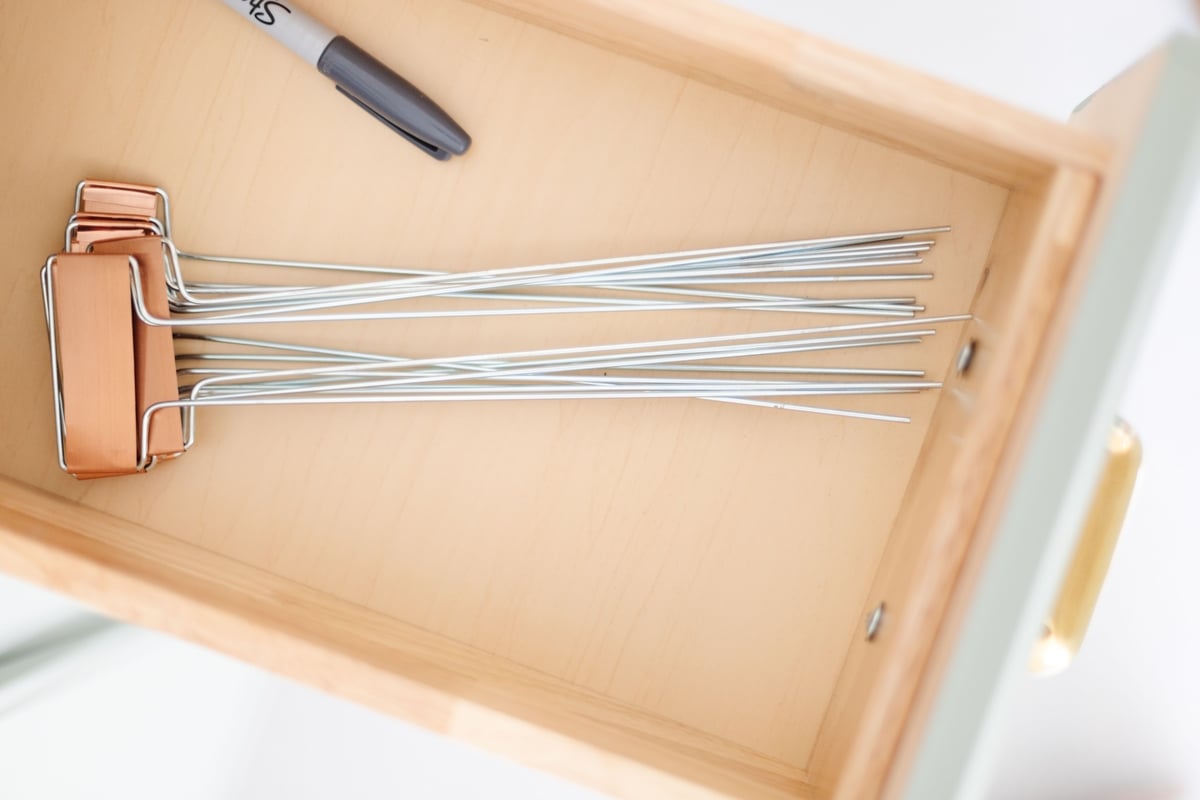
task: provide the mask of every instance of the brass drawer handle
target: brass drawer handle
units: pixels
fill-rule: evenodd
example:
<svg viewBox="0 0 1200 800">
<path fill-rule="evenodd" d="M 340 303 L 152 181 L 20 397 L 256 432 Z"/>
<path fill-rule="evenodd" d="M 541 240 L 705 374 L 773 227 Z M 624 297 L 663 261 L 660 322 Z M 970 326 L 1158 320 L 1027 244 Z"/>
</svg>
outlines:
<svg viewBox="0 0 1200 800">
<path fill-rule="evenodd" d="M 1030 658 L 1030 671 L 1040 675 L 1053 675 L 1067 668 L 1082 644 L 1110 564 L 1132 495 L 1142 458 L 1142 444 L 1127 423 L 1118 419 L 1110 432 L 1108 442 L 1108 459 L 1097 486 L 1089 512 L 1056 602 Z"/>
</svg>

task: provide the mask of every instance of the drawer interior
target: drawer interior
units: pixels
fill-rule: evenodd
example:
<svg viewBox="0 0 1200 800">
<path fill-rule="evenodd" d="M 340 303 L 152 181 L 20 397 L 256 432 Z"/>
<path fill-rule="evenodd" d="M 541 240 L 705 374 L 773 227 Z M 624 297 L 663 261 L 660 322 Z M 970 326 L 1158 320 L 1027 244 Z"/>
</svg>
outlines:
<svg viewBox="0 0 1200 800">
<path fill-rule="evenodd" d="M 193 251 L 464 269 L 950 224 L 925 263 L 936 279 L 888 287 L 918 297 L 932 316 L 995 307 L 999 337 L 1020 309 L 1008 306 L 1047 208 L 1048 187 L 1023 175 L 1009 181 L 890 141 L 747 92 L 740 92 L 488 8 L 457 2 L 310 2 L 311 10 L 376 54 L 397 54 L 395 66 L 445 105 L 476 138 L 470 157 L 445 165 L 425 159 L 346 103 L 322 79 L 213 4 L 194 0 L 148 15 L 132 0 L 83 6 L 48 0 L 0 12 L 1 58 L 44 76 L 51 89 L 31 97 L 20 124 L 0 126 L 0 168 L 12 190 L 0 197 L 0 231 L 10 250 L 0 270 L 0 326 L 6 346 L 0 473 L 152 533 L 372 613 L 381 626 L 441 637 L 480 663 L 504 663 L 582 703 L 620 709 L 657 739 L 743 767 L 793 795 L 804 793 L 814 752 L 899 519 L 936 504 L 936 489 L 913 479 L 933 429 L 952 439 L 949 393 L 854 399 L 851 407 L 912 416 L 907 426 L 677 400 L 203 410 L 194 451 L 146 475 L 81 484 L 60 473 L 54 460 L 50 380 L 36 268 L 60 240 L 76 179 L 91 176 L 162 184 L 172 195 L 177 241 Z M 774 316 L 722 311 L 720 319 L 632 315 L 506 320 L 453 319 L 364 326 L 329 324 L 283 332 L 307 344 L 390 346 L 417 355 L 624 340 L 787 326 Z M 919 368 L 936 380 L 950 377 L 966 328 L 947 324 L 922 346 L 815 355 L 809 363 Z M 49 51 L 32 32 L 51 20 L 57 45 Z M 829 318 L 801 316 L 799 326 L 831 324 Z"/>
</svg>

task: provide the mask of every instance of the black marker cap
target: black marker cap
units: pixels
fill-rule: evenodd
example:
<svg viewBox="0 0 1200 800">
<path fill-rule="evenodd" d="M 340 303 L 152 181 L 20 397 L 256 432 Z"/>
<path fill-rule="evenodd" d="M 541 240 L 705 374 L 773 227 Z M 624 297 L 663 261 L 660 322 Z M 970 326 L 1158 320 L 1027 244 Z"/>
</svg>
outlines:
<svg viewBox="0 0 1200 800">
<path fill-rule="evenodd" d="M 336 36 L 321 54 L 317 66 L 319 71 L 336 83 L 338 90 L 390 128 L 436 159 L 447 160 L 453 155 L 462 155 L 470 148 L 471 138 L 443 109 L 413 85 L 343 36 Z"/>
</svg>

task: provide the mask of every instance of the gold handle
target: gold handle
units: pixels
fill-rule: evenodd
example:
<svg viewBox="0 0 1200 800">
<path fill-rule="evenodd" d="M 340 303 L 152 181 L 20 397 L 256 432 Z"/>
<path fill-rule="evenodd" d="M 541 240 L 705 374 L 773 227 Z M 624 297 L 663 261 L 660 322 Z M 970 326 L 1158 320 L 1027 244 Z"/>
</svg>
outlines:
<svg viewBox="0 0 1200 800">
<path fill-rule="evenodd" d="M 1110 432 L 1108 443 L 1108 458 L 1095 492 L 1090 509 L 1057 600 L 1031 656 L 1030 671 L 1040 675 L 1053 675 L 1067 668 L 1082 644 L 1111 561 L 1134 488 L 1142 456 L 1141 443 L 1127 423 L 1119 419 Z"/>
</svg>

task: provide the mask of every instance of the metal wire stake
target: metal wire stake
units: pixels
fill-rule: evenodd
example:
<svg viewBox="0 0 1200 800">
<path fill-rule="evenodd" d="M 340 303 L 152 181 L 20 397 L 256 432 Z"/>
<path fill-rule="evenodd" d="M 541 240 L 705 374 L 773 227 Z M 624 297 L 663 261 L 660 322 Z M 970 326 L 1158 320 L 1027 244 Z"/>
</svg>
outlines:
<svg viewBox="0 0 1200 800">
<path fill-rule="evenodd" d="M 173 359 L 165 383 L 145 394 L 138 360 L 137 470 L 151 469 L 160 457 L 173 457 L 181 432 L 185 451 L 196 441 L 196 409 L 208 407 L 601 399 L 685 399 L 860 419 L 907 422 L 902 415 L 811 405 L 803 399 L 821 397 L 833 406 L 855 398 L 909 394 L 942 387 L 919 369 L 862 360 L 828 364 L 799 357 L 810 354 L 919 345 L 944 325 L 970 319 L 962 314 L 921 317 L 926 307 L 907 290 L 862 290 L 866 284 L 933 280 L 933 271 L 922 266 L 946 226 L 457 271 L 198 254 L 178 247 L 173 238 L 169 198 L 163 190 L 100 182 L 85 204 L 81 182 L 65 237 L 73 253 L 130 233 L 162 244 L 161 272 L 129 255 L 129 295 L 139 360 L 145 340 L 159 342 L 161 356 Z M 530 318 L 586 314 L 628 315 L 634 312 L 666 314 L 687 325 L 716 322 L 687 336 L 482 352 L 396 354 L 275 341 L 245 332 L 250 326 L 405 321 L 464 318 Z M 59 460 L 64 469 L 66 426 L 54 256 L 42 270 L 44 304 L 50 339 Z M 849 316 L 846 324 L 784 324 L 773 330 L 728 329 L 749 319 L 744 313 Z M 152 422 L 171 412 L 174 442 L 150 446 Z M 96 261 L 113 300 L 119 261 Z M 65 296 L 68 309 L 88 301 L 77 282 Z M 63 337 L 81 343 L 79 328 L 63 328 Z M 62 276 L 83 275 L 80 261 Z M 79 467 L 85 476 L 109 471 Z M 144 242 L 130 251 L 146 253 Z M 80 397 L 77 382 L 69 397 Z"/>
</svg>

